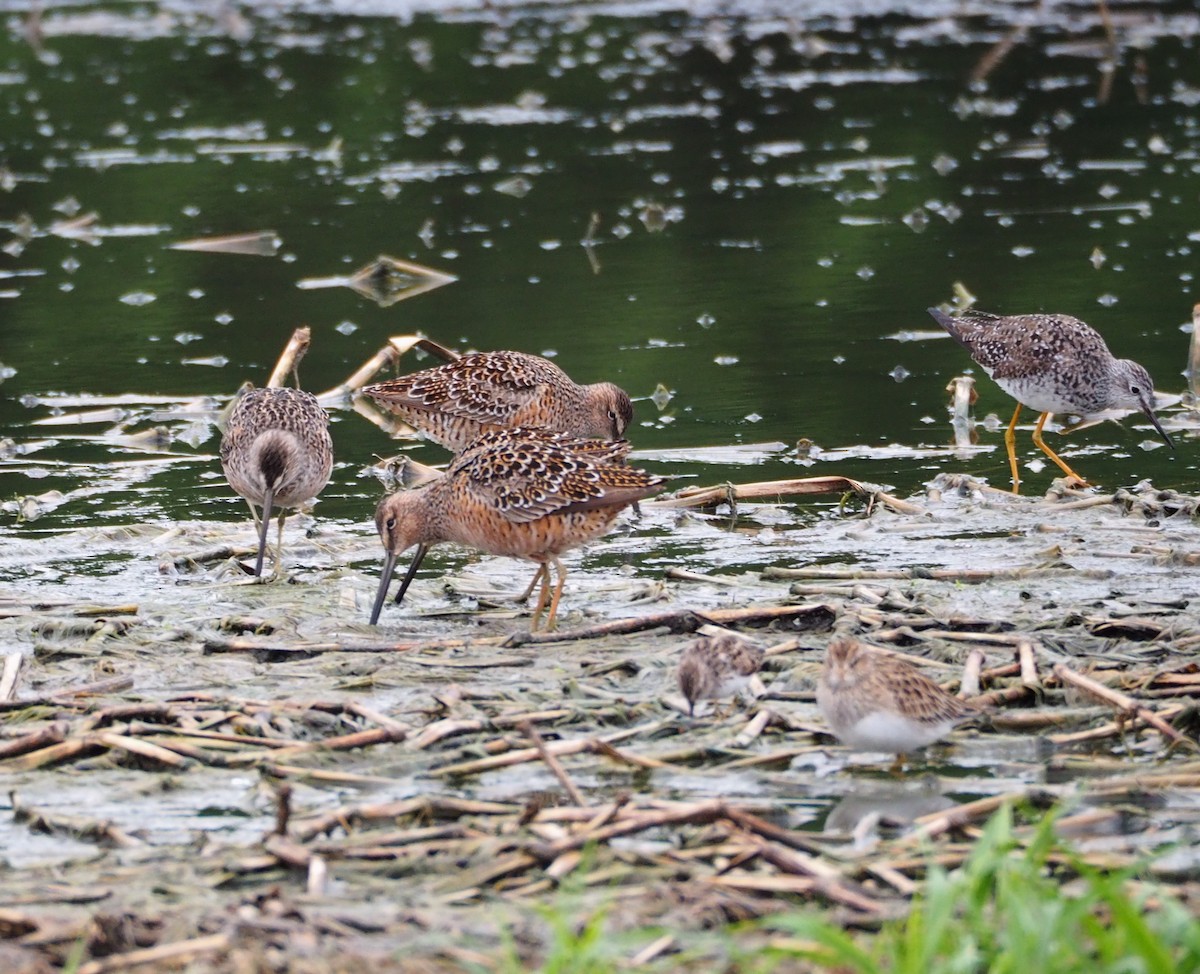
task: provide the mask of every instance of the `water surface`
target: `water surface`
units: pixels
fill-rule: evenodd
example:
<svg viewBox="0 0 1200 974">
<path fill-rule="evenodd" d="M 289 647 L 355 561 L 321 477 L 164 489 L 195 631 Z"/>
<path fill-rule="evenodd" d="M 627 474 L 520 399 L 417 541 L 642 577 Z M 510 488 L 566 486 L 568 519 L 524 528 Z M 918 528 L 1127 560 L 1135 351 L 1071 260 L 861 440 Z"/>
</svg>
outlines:
<svg viewBox="0 0 1200 974">
<path fill-rule="evenodd" d="M 960 347 L 935 337 L 925 307 L 952 300 L 959 282 L 988 310 L 1073 312 L 1101 329 L 1116 352 L 1144 362 L 1165 394 L 1183 392 L 1195 274 L 1200 21 L 1185 3 L 1114 7 L 1115 61 L 1092 4 L 1078 3 L 1060 23 L 1005 4 L 865 10 L 858 16 L 745 3 L 690 14 L 664 5 L 439 10 L 387 5 L 275 4 L 269 9 L 48 5 L 33 31 L 16 4 L 0 42 L 0 238 L 0 361 L 6 368 L 0 399 L 5 498 L 63 491 L 66 501 L 24 525 L 10 503 L 4 530 L 40 532 L 142 520 L 238 520 L 245 510 L 221 480 L 210 413 L 246 379 L 262 383 L 294 326 L 314 330 L 300 378 L 314 392 L 334 387 L 392 336 L 420 331 L 457 348 L 516 348 L 550 355 L 579 381 L 613 379 L 640 401 L 631 437 L 641 451 L 685 450 L 654 469 L 711 483 L 837 472 L 907 492 L 949 469 L 1008 483 L 999 429 L 981 430 L 979 451 L 952 452 L 945 383 L 972 365 Z M 1164 487 L 1195 488 L 1197 467 L 1190 433 L 1181 430 L 1173 456 L 1136 417 L 1083 431 L 1058 444 L 1077 467 L 1109 488 L 1148 477 Z M 338 466 L 319 513 L 365 527 L 381 488 L 361 468 L 397 447 L 351 410 L 335 412 Z M 300 289 L 299 280 L 349 273 L 383 253 L 455 274 L 457 282 L 385 308 L 347 288 Z M 186 251 L 169 245 L 198 237 L 270 230 L 281 242 L 273 257 Z M 689 461 L 696 447 L 760 443 L 754 465 Z M 119 396 L 122 418 L 47 427 L 42 421 L 108 404 Z M 1008 421 L 1012 402 L 980 375 L 978 413 Z M 1051 479 L 1025 435 L 1020 443 L 1029 489 L 1044 490 Z M 148 449 L 118 438 L 159 426 L 171 441 Z M 802 465 L 791 451 L 801 437 L 815 442 L 817 461 Z M 661 411 L 649 398 L 660 385 L 672 395 Z M 1013 44 L 986 72 L 987 59 L 1007 37 Z M 419 445 L 418 458 L 438 463 L 444 452 Z"/>
</svg>

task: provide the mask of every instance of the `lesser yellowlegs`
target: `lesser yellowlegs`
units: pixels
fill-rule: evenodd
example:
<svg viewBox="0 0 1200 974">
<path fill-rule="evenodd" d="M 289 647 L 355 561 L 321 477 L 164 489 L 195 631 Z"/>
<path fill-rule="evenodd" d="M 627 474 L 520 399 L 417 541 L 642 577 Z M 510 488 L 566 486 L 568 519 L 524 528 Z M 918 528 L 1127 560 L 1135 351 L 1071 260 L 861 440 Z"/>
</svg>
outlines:
<svg viewBox="0 0 1200 974">
<path fill-rule="evenodd" d="M 1109 410 L 1141 410 L 1172 449 L 1174 445 L 1154 413 L 1155 397 L 1152 380 L 1146 370 L 1135 361 L 1114 358 L 1100 334 L 1081 320 L 1065 314 L 1030 314 L 1001 316 L 970 310 L 954 317 L 932 307 L 928 311 L 949 334 L 967 349 L 974 361 L 1005 391 L 1018 402 L 1005 436 L 1014 494 L 1020 491 L 1015 446 L 1015 429 L 1023 404 L 1040 412 L 1032 440 L 1067 476 L 1083 485 L 1087 482 L 1043 442 L 1042 430 L 1051 413 L 1068 413 L 1088 417 Z"/>
</svg>

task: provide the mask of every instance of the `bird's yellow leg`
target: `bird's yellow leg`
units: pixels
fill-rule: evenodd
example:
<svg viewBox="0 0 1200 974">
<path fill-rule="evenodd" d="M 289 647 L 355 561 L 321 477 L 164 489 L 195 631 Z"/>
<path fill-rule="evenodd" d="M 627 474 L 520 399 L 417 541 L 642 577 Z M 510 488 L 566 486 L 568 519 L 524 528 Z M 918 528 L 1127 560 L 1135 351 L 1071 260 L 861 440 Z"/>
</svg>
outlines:
<svg viewBox="0 0 1200 974">
<path fill-rule="evenodd" d="M 1033 433 L 1033 442 L 1066 474 L 1068 478 L 1079 486 L 1088 486 L 1087 481 L 1078 474 L 1052 450 L 1046 445 L 1042 437 L 1042 431 L 1044 424 L 1052 413 L 1044 412 L 1039 418 Z"/>
<path fill-rule="evenodd" d="M 1015 431 L 1023 405 L 1018 401 L 1016 409 L 1005 433 L 1005 442 L 1011 473 L 1013 494 L 1019 494 L 1020 479 L 1018 473 L 1018 467 L 1015 450 Z"/>
</svg>

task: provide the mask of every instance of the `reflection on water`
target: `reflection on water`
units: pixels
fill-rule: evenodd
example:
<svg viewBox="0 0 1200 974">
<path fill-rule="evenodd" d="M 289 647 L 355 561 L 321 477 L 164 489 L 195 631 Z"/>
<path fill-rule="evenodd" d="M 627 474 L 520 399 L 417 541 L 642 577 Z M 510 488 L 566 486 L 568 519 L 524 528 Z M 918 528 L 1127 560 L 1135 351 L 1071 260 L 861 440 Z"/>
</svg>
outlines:
<svg viewBox="0 0 1200 974">
<path fill-rule="evenodd" d="M 1187 3 L 1161 3 L 1151 10 L 1114 3 L 1111 41 L 1090 4 L 1073 10 L 1071 21 L 1012 25 L 1003 18 L 1037 15 L 1004 7 L 966 18 L 957 5 L 855 19 L 813 3 L 808 14 L 724 5 L 713 15 L 665 10 L 618 18 L 601 8 L 473 9 L 374 17 L 371 5 L 275 4 L 263 9 L 51 10 L 0 38 L 0 316 L 0 455 L 7 498 L 44 496 L 41 527 L 87 526 L 139 518 L 236 519 L 243 514 L 218 477 L 214 414 L 244 379 L 261 383 L 294 326 L 311 325 L 314 340 L 302 376 L 308 389 L 332 389 L 394 335 L 422 332 L 452 348 L 515 348 L 553 356 L 577 381 L 616 380 L 638 400 L 633 444 L 658 470 L 711 482 L 792 477 L 797 463 L 907 491 L 950 469 L 1008 482 L 999 425 L 985 420 L 1010 400 L 980 375 L 974 432 L 944 390 L 967 363 L 949 342 L 922 340 L 927 308 L 966 288 L 990 311 L 1068 311 L 1096 325 L 1117 353 L 1143 361 L 1164 393 L 1182 392 L 1194 289 L 1194 178 L 1200 163 L 1200 67 L 1193 56 L 1200 20 Z M 1144 450 L 1149 427 L 1138 417 L 1077 432 L 1054 446 L 1103 457 L 1096 479 L 1110 487 L 1149 477 L 1162 486 L 1196 487 L 1187 413 L 1166 411 L 1181 451 Z M 352 411 L 338 411 L 333 428 L 339 463 L 320 514 L 366 522 L 380 488 L 360 470 L 394 445 Z M 304 289 L 311 278 L 347 279 L 382 253 L 456 277 L 455 284 L 386 306 L 348 288 Z M 1030 490 L 1051 480 L 1027 449 Z M 441 452 L 418 446 L 417 459 L 439 463 Z"/>
</svg>

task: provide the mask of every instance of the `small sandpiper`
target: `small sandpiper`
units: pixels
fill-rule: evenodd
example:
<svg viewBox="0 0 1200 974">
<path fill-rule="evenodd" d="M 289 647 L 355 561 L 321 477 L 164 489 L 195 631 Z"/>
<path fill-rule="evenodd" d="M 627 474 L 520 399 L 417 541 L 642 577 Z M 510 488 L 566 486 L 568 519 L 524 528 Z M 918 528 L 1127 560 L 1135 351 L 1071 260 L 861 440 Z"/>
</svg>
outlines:
<svg viewBox="0 0 1200 974">
<path fill-rule="evenodd" d="M 947 735 L 956 725 L 980 713 L 976 707 L 944 690 L 910 663 L 885 654 L 851 637 L 839 636 L 829 643 L 817 691 L 818 707 L 834 733 L 842 743 L 857 750 L 897 754 L 893 770 L 900 768 L 904 754 L 926 746 Z"/>
<path fill-rule="evenodd" d="M 1145 368 L 1132 360 L 1115 358 L 1098 332 L 1079 319 L 1063 314 L 1027 314 L 1000 316 L 970 309 L 954 317 L 934 307 L 927 311 L 957 341 L 966 348 L 976 363 L 1006 392 L 1018 402 L 1005 436 L 1014 493 L 1019 493 L 1019 479 L 1015 448 L 1015 429 L 1023 405 L 1041 412 L 1033 434 L 1033 441 L 1070 479 L 1081 485 L 1088 483 L 1043 442 L 1042 430 L 1047 419 L 1054 413 L 1076 414 L 1085 418 L 1110 410 L 1141 410 L 1173 451 L 1174 445 L 1154 413 L 1155 399 L 1153 383 Z"/>
<path fill-rule="evenodd" d="M 701 700 L 719 700 L 736 695 L 748 685 L 755 674 L 759 672 L 764 658 L 764 652 L 762 648 L 734 633 L 729 632 L 710 636 L 702 635 L 687 645 L 681 657 L 678 670 L 679 689 L 687 701 L 689 716 L 694 716 L 695 704 Z"/>
</svg>

